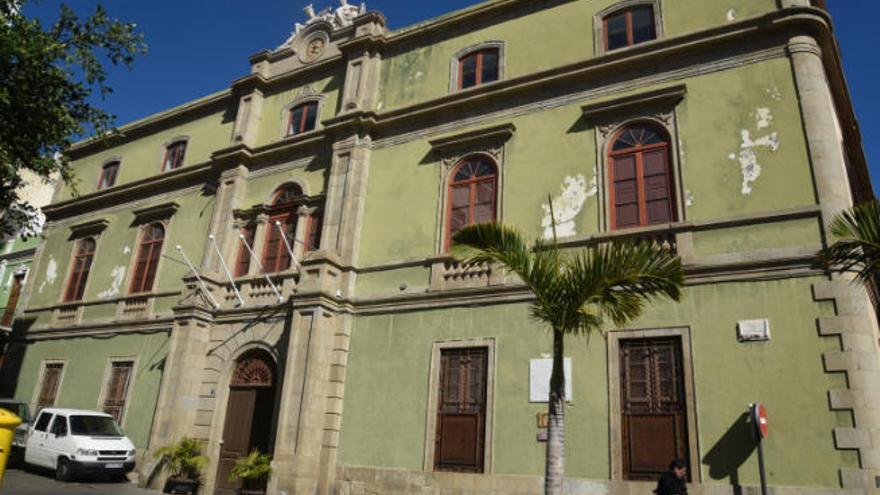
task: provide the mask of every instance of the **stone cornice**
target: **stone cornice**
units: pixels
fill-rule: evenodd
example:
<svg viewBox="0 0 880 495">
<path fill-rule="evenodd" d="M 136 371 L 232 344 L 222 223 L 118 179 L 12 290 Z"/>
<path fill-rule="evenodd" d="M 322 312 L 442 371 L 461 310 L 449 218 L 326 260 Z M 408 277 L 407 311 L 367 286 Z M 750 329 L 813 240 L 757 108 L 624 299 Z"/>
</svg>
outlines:
<svg viewBox="0 0 880 495">
<path fill-rule="evenodd" d="M 391 32 L 386 38 L 385 45 L 391 47 L 411 43 L 416 43 L 434 38 L 439 34 L 466 25 L 489 22 L 508 12 L 516 9 L 533 7 L 539 10 L 574 1 L 575 0 L 553 0 L 538 2 L 531 0 L 496 0 L 481 3 L 420 23 Z"/>
<path fill-rule="evenodd" d="M 167 172 L 110 188 L 83 195 L 46 206 L 41 209 L 49 221 L 57 221 L 61 219 L 87 213 L 110 206 L 127 203 L 136 198 L 143 198 L 164 193 L 173 190 L 205 182 L 211 174 L 214 167 L 210 162 L 199 164 Z"/>
<path fill-rule="evenodd" d="M 171 126 L 200 112 L 209 112 L 223 105 L 230 103 L 233 93 L 229 88 L 204 97 L 124 125 L 117 129 L 117 134 L 110 135 L 104 139 L 90 138 L 76 143 L 69 148 L 68 152 L 71 160 L 77 160 L 89 155 L 143 136 L 162 128 Z"/>
<path fill-rule="evenodd" d="M 256 88 L 264 91 L 279 87 L 292 82 L 298 83 L 309 78 L 331 73 L 334 70 L 342 70 L 345 68 L 343 55 L 336 55 L 314 63 L 310 64 L 267 78 L 258 73 L 253 73 L 233 81 L 232 85 L 232 89 L 236 94 L 247 93 Z"/>
</svg>

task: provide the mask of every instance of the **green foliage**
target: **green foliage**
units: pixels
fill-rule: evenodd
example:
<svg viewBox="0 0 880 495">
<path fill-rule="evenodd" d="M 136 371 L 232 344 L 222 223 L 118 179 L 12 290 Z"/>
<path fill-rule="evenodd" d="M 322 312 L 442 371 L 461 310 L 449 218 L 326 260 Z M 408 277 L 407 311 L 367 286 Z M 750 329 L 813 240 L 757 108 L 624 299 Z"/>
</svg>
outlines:
<svg viewBox="0 0 880 495">
<path fill-rule="evenodd" d="M 838 215 L 831 224 L 831 232 L 837 239 L 831 246 L 820 253 L 822 259 L 826 267 L 836 271 L 854 273 L 860 282 L 865 283 L 877 277 L 880 272 L 880 205 L 875 200 L 855 207 Z"/>
<path fill-rule="evenodd" d="M 680 259 L 671 251 L 652 242 L 628 243 L 611 242 L 564 253 L 555 242 L 549 244 L 540 238 L 530 247 L 517 229 L 496 223 L 467 226 L 454 236 L 453 255 L 465 263 L 499 263 L 518 276 L 537 297 L 531 306 L 532 316 L 555 330 L 566 333 L 585 334 L 601 328 L 606 318 L 618 325 L 623 325 L 639 316 L 648 302 L 660 298 L 679 300 L 684 277 Z"/>
<path fill-rule="evenodd" d="M 196 439 L 188 437 L 183 437 L 180 441 L 175 444 L 163 447 L 156 451 L 155 455 L 169 472 L 170 476 L 176 478 L 182 478 L 192 480 L 196 480 L 200 478 L 200 473 L 208 461 L 207 457 L 201 455 L 201 442 Z"/>
<path fill-rule="evenodd" d="M 17 190 L 23 181 L 20 171 L 28 168 L 44 181 L 61 179 L 75 191 L 74 173 L 69 166 L 68 149 L 76 139 L 92 132 L 102 140 L 110 136 L 114 117 L 92 104 L 94 95 L 105 97 L 112 92 L 103 62 L 129 67 L 135 56 L 147 52 L 143 36 L 134 32 L 136 26 L 111 18 L 99 4 L 91 16 L 81 19 L 66 5 L 61 6 L 58 20 L 50 26 L 45 26 L 37 19 L 30 19 L 21 13 L 22 0 L 0 0 L 0 221 L 0 235 L 16 234 L 28 219 L 34 216 L 34 208 L 19 198 Z"/>
<path fill-rule="evenodd" d="M 255 448 L 248 456 L 237 460 L 233 468 L 231 469 L 229 478 L 231 481 L 237 479 L 248 481 L 258 481 L 265 480 L 272 473 L 271 462 L 272 457 L 268 454 L 262 454 Z"/>
</svg>

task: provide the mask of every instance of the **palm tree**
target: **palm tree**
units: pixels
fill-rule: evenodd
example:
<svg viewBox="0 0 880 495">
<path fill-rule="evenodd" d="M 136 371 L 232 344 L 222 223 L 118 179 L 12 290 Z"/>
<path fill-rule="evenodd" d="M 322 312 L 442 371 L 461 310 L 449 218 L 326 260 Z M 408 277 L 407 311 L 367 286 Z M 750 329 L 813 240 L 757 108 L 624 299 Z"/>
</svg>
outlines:
<svg viewBox="0 0 880 495">
<path fill-rule="evenodd" d="M 880 273 L 880 202 L 870 201 L 839 214 L 831 223 L 831 233 L 837 238 L 836 242 L 820 253 L 822 259 L 826 266 L 836 271 L 856 274 L 856 279 L 862 283 L 873 282 Z"/>
<path fill-rule="evenodd" d="M 497 263 L 518 276 L 533 293 L 536 299 L 531 304 L 531 316 L 553 331 L 553 356 L 549 400 L 549 427 L 545 469 L 545 495 L 558 495 L 562 493 L 564 474 L 564 427 L 565 381 L 563 366 L 565 335 L 587 335 L 601 328 L 606 317 L 619 326 L 639 316 L 646 303 L 656 298 L 679 299 L 684 278 L 680 259 L 669 250 L 654 243 L 607 243 L 563 254 L 555 238 L 551 244 L 539 239 L 530 247 L 520 232 L 511 227 L 496 223 L 467 226 L 453 236 L 453 255 L 465 264 Z"/>
</svg>

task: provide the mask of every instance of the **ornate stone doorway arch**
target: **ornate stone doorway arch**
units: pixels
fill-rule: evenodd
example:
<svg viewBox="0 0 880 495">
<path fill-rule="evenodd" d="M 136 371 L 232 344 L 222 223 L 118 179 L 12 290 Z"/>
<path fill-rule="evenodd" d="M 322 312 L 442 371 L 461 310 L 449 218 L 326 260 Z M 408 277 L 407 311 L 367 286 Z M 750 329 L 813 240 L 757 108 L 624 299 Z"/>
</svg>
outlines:
<svg viewBox="0 0 880 495">
<path fill-rule="evenodd" d="M 229 396 L 218 465 L 215 495 L 234 495 L 243 485 L 237 481 L 230 481 L 229 473 L 237 460 L 248 455 L 252 450 L 257 449 L 262 453 L 270 453 L 273 447 L 272 428 L 274 422 L 276 393 L 278 377 L 275 363 L 270 354 L 262 350 L 253 350 L 244 354 L 238 359 L 229 384 Z"/>
</svg>

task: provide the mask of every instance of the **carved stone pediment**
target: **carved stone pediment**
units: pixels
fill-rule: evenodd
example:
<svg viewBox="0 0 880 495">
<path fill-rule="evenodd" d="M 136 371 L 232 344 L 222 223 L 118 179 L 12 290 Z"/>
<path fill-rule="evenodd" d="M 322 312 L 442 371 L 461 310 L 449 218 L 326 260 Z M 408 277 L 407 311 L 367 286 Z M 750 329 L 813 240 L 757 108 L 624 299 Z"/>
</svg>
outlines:
<svg viewBox="0 0 880 495">
<path fill-rule="evenodd" d="M 74 240 L 99 235 L 106 229 L 110 222 L 105 219 L 99 219 L 70 226 L 70 232 L 69 240 Z"/>
<path fill-rule="evenodd" d="M 176 212 L 179 208 L 179 204 L 175 202 L 169 202 L 133 211 L 134 217 L 133 225 L 141 225 L 157 221 L 167 222 Z"/>
<path fill-rule="evenodd" d="M 454 165 L 465 155 L 476 153 L 483 153 L 492 157 L 495 161 L 500 163 L 504 145 L 513 135 L 516 127 L 511 123 L 486 128 L 479 129 L 452 136 L 437 139 L 429 141 L 433 152 L 440 156 L 442 164 L 448 168 Z"/>
</svg>

